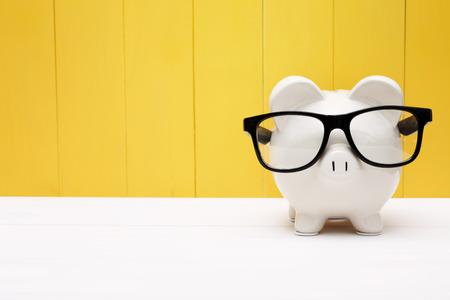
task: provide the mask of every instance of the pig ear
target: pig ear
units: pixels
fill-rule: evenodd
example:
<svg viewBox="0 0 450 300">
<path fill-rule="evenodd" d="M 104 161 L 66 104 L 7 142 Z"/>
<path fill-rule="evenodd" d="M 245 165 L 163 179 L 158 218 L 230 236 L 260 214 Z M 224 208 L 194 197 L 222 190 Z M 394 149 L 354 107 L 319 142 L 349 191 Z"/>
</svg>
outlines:
<svg viewBox="0 0 450 300">
<path fill-rule="evenodd" d="M 371 76 L 361 80 L 352 90 L 349 96 L 349 99 L 360 101 L 372 106 L 392 105 L 403 106 L 404 100 L 401 89 L 395 81 L 389 78 L 381 76 Z M 395 128 L 401 116 L 401 111 L 385 111 L 384 116 Z"/>
<path fill-rule="evenodd" d="M 290 76 L 281 80 L 274 88 L 271 93 L 269 101 L 270 112 L 286 111 L 299 110 L 303 106 L 316 101 L 325 99 L 324 95 L 314 82 L 306 78 L 299 76 Z"/>
<path fill-rule="evenodd" d="M 366 103 L 370 106 L 395 105 L 401 106 L 404 104 L 404 100 L 401 88 L 399 86 L 395 81 L 389 78 L 382 76 L 370 76 L 363 79 L 359 82 L 356 85 L 352 90 L 349 96 L 349 100 L 350 99 Z"/>
</svg>

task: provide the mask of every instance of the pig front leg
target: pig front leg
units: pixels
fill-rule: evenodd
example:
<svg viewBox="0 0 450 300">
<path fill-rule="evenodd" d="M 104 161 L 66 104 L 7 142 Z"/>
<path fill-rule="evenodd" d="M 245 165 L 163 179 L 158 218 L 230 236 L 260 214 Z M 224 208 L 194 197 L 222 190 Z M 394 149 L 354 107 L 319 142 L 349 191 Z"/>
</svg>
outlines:
<svg viewBox="0 0 450 300">
<path fill-rule="evenodd" d="M 327 219 L 326 217 L 319 216 L 312 214 L 308 214 L 304 212 L 295 214 L 295 225 L 296 235 L 305 236 L 310 236 L 317 235 L 322 228 L 325 224 Z"/>
<path fill-rule="evenodd" d="M 357 234 L 364 235 L 378 235 L 380 234 L 383 227 L 383 225 L 381 217 L 379 213 L 375 213 L 371 214 L 362 216 L 353 216 L 349 218 L 353 226 L 357 231 Z"/>
</svg>

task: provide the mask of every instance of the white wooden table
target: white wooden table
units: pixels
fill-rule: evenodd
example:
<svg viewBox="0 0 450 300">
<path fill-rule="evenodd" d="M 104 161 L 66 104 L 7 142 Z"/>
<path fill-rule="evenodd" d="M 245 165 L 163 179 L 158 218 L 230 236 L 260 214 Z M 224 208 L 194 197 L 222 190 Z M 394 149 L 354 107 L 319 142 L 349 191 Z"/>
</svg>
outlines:
<svg viewBox="0 0 450 300">
<path fill-rule="evenodd" d="M 109 299 L 366 299 L 450 299 L 450 199 L 391 199 L 381 211 L 385 226 L 382 236 L 369 237 L 356 235 L 350 226 L 328 226 L 316 237 L 301 237 L 294 235 L 293 225 L 287 218 L 287 203 L 284 199 L 128 198 L 4 198 L 0 199 L 0 299 Z"/>
</svg>

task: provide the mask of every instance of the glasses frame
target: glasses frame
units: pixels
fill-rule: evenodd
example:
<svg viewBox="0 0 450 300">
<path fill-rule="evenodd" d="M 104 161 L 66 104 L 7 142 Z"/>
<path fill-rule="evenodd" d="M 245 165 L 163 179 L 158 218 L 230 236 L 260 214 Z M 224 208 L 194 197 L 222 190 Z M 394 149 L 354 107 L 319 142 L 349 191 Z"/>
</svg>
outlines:
<svg viewBox="0 0 450 300">
<path fill-rule="evenodd" d="M 243 122 L 244 131 L 250 135 L 252 139 L 255 152 L 260 163 L 264 168 L 273 172 L 286 173 L 302 171 L 314 165 L 321 157 L 327 145 L 331 132 L 335 129 L 342 129 L 349 144 L 356 156 L 366 163 L 374 167 L 387 168 L 401 167 L 410 163 L 416 159 L 420 151 L 423 135 L 423 131 L 425 126 L 432 121 L 432 110 L 427 108 L 412 107 L 406 106 L 376 106 L 344 114 L 334 115 L 325 115 L 316 113 L 299 111 L 284 111 L 265 114 L 245 118 Z M 392 164 L 384 164 L 371 161 L 362 155 L 357 148 L 352 138 L 350 131 L 350 125 L 352 120 L 357 116 L 361 114 L 378 110 L 396 110 L 409 112 L 416 118 L 417 122 L 417 141 L 416 148 L 412 156 L 404 162 Z M 287 115 L 295 115 L 312 117 L 321 121 L 324 127 L 324 134 L 322 143 L 316 156 L 307 164 L 298 168 L 288 169 L 280 169 L 274 168 L 266 164 L 263 159 L 258 146 L 258 142 L 257 131 L 260 124 L 265 120 L 274 117 Z"/>
</svg>

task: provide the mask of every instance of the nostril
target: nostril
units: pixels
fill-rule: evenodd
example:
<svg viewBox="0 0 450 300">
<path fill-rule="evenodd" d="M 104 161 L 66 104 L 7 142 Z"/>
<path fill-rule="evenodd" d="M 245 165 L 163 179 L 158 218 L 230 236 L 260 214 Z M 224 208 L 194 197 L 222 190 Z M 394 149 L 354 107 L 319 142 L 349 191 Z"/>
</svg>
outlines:
<svg viewBox="0 0 450 300">
<path fill-rule="evenodd" d="M 350 148 L 346 146 L 342 146 L 335 144 L 337 145 L 331 145 L 326 151 L 324 155 L 320 160 L 320 166 L 323 172 L 324 172 L 332 178 L 354 178 L 354 176 L 358 174 L 357 171 L 361 170 L 361 165 L 359 161 Z"/>
</svg>

